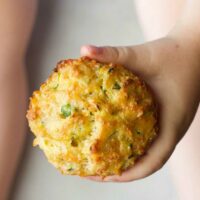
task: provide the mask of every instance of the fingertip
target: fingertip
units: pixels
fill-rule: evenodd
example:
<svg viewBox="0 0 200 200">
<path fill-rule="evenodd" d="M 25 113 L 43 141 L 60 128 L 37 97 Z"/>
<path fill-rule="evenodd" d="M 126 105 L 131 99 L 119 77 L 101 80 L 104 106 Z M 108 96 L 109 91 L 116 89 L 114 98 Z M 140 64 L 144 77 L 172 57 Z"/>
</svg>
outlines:
<svg viewBox="0 0 200 200">
<path fill-rule="evenodd" d="M 98 182 L 104 182 L 104 181 L 103 177 L 97 176 L 87 176 L 83 178 L 85 179 Z"/>
<path fill-rule="evenodd" d="M 104 181 L 107 182 L 118 182 L 119 181 L 119 177 L 116 175 L 112 175 L 114 176 L 108 176 L 104 178 Z"/>
<path fill-rule="evenodd" d="M 104 182 L 110 182 L 119 183 L 123 183 L 133 181 L 135 180 L 133 179 L 129 176 L 124 175 L 124 173 L 120 174 L 122 175 L 114 175 L 105 177 Z"/>
<path fill-rule="evenodd" d="M 82 57 L 83 56 L 89 56 L 91 52 L 90 48 L 91 49 L 90 45 L 84 45 L 83 47 L 82 45 L 80 52 Z"/>
<path fill-rule="evenodd" d="M 81 51 L 79 52 L 81 52 L 81 56 L 86 56 L 91 58 L 95 58 L 102 53 L 102 48 L 92 45 L 85 45 L 81 47 Z"/>
</svg>

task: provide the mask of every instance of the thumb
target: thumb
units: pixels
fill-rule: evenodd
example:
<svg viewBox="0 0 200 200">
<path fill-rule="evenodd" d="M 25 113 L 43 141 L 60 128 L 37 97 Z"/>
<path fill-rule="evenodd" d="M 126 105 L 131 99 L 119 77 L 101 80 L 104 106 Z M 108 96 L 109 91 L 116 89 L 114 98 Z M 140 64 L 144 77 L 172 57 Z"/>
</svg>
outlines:
<svg viewBox="0 0 200 200">
<path fill-rule="evenodd" d="M 106 46 L 102 47 L 98 47 L 90 45 L 86 45 L 81 47 L 81 56 L 87 56 L 91 58 L 95 59 L 101 62 L 110 63 L 110 62 L 120 64 L 125 64 L 125 63 L 128 59 L 130 55 L 130 49 L 127 47 L 112 47 Z"/>
<path fill-rule="evenodd" d="M 86 45 L 81 47 L 81 56 L 86 56 L 97 60 L 101 62 L 109 63 L 111 62 L 115 64 L 119 64 L 123 65 L 131 70 L 135 72 L 139 75 L 142 75 L 143 77 L 151 75 L 154 70 L 152 69 L 150 60 L 151 60 L 149 52 L 149 49 L 147 48 L 143 45 L 134 46 L 120 47 L 109 47 L 111 46 L 98 47 L 90 45 Z"/>
</svg>

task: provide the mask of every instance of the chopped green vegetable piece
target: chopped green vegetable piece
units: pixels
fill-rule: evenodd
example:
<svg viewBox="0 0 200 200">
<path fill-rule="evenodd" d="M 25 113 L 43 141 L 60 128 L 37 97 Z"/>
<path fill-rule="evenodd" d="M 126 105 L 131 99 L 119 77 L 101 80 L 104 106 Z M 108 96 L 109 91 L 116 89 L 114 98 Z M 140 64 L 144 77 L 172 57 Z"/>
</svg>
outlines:
<svg viewBox="0 0 200 200">
<path fill-rule="evenodd" d="M 106 95 L 107 90 L 102 87 L 104 86 L 100 86 L 101 89 L 104 94 Z"/>
<path fill-rule="evenodd" d="M 58 83 L 56 84 L 57 85 L 52 88 L 56 90 L 59 86 L 59 82 L 61 74 L 62 73 L 58 72 Z"/>
<path fill-rule="evenodd" d="M 113 132 L 112 132 L 110 136 L 108 136 L 107 140 L 109 140 L 118 132 L 115 131 Z"/>
<path fill-rule="evenodd" d="M 137 130 L 136 129 L 136 133 L 139 135 L 143 134 L 142 133 L 141 131 Z"/>
<path fill-rule="evenodd" d="M 128 156 L 128 159 L 130 159 L 134 157 L 134 154 L 132 154 Z"/>
<path fill-rule="evenodd" d="M 113 86 L 113 89 L 120 90 L 121 88 L 121 87 L 116 81 Z"/>
<path fill-rule="evenodd" d="M 108 73 L 110 73 L 114 71 L 114 68 L 112 66 L 110 69 L 109 67 Z"/>
<path fill-rule="evenodd" d="M 103 93 L 106 94 L 107 90 L 105 89 L 103 89 Z"/>
<path fill-rule="evenodd" d="M 67 105 L 63 105 L 61 108 L 61 112 L 62 114 L 65 118 L 69 116 L 70 116 L 72 111 L 71 112 L 72 109 L 70 104 L 65 104 Z"/>
<path fill-rule="evenodd" d="M 131 144 L 127 145 L 130 146 L 128 147 L 132 149 L 133 145 Z"/>
<path fill-rule="evenodd" d="M 56 90 L 58 88 L 59 84 L 57 83 L 55 87 L 52 88 Z"/>
<path fill-rule="evenodd" d="M 69 166 L 69 168 L 67 168 L 67 171 L 71 171 L 74 170 L 72 166 Z"/>
<path fill-rule="evenodd" d="M 74 111 L 78 112 L 76 111 L 80 110 L 76 107 L 74 107 Z"/>
</svg>

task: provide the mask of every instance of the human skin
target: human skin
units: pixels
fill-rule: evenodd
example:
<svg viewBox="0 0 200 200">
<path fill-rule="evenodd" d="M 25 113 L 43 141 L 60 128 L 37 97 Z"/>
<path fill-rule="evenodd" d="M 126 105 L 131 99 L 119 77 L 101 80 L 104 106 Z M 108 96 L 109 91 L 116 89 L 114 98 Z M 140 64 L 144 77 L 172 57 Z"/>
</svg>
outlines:
<svg viewBox="0 0 200 200">
<path fill-rule="evenodd" d="M 180 0 L 175 9 L 180 15 L 174 12 L 177 19 L 177 23 L 172 20 L 168 24 L 169 28 L 174 27 L 168 32 L 166 28 L 160 29 L 153 34 L 147 34 L 150 38 L 154 36 L 155 38 L 161 36 L 161 38 L 141 45 L 124 47 L 97 47 L 88 45 L 81 47 L 81 55 L 93 58 L 103 62 L 112 62 L 122 64 L 143 78 L 152 89 L 159 104 L 160 112 L 160 127 L 159 136 L 150 148 L 145 156 L 132 168 L 125 172 L 120 176 L 108 176 L 104 180 L 100 177 L 88 177 L 89 179 L 97 181 L 110 181 L 120 182 L 131 181 L 143 178 L 155 172 L 161 168 L 169 158 L 179 142 L 187 131 L 192 121 L 197 110 L 200 99 L 200 61 L 199 57 L 200 47 L 199 32 L 197 28 L 199 19 L 198 12 L 193 11 L 200 8 L 200 2 L 196 1 L 190 1 L 182 12 L 184 5 L 180 8 Z M 166 15 L 163 15 L 158 23 L 165 23 Z M 140 15 L 148 12 L 145 8 Z M 160 9 L 166 9 L 160 3 Z M 150 12 L 153 12 L 153 7 L 151 7 Z M 145 25 L 145 19 L 142 24 Z M 145 30 L 150 31 L 150 29 Z"/>
<path fill-rule="evenodd" d="M 169 165 L 170 169 L 178 194 L 180 200 L 200 200 L 200 192 L 199 188 L 200 182 L 200 158 L 199 154 L 200 148 L 200 137 L 199 133 L 200 127 L 200 105 L 194 119 L 191 125 L 183 139 L 179 143 L 170 160 Z M 174 16 L 170 15 L 170 9 L 171 1 L 165 0 L 159 1 L 160 4 L 158 4 L 157 0 L 152 1 L 152 8 L 147 10 L 144 6 L 148 3 L 144 0 L 137 0 L 136 3 L 139 16 L 146 38 L 150 40 L 167 34 L 171 28 L 176 24 L 177 20 L 184 18 L 188 20 L 184 23 L 190 23 L 190 27 L 195 27 L 195 25 L 199 19 L 199 13 L 195 11 L 199 10 L 199 3 L 194 1 L 188 1 L 186 5 L 186 0 L 180 0 L 178 4 L 174 7 Z M 156 8 L 159 10 L 165 10 L 165 12 L 161 12 L 158 19 L 153 13 Z M 149 22 L 154 21 L 154 24 L 153 26 L 155 31 L 150 30 Z M 198 35 L 198 25 L 195 29 Z M 199 36 L 193 38 L 199 40 Z M 140 12 L 145 9 L 145 13 Z M 186 34 L 190 34 L 189 30 Z M 157 21 L 154 20 L 156 17 Z"/>
<path fill-rule="evenodd" d="M 145 79 L 154 90 L 159 101 L 162 113 L 161 120 L 161 127 L 160 136 L 144 158 L 132 169 L 121 176 L 108 177 L 105 181 L 129 181 L 144 177 L 161 168 L 168 158 L 180 139 L 185 133 L 194 116 L 199 100 L 198 87 L 199 89 L 199 62 L 197 56 L 199 50 L 197 25 L 198 17 L 198 12 L 193 13 L 194 10 L 199 10 L 198 1 L 195 5 L 192 1 L 187 11 L 192 10 L 192 14 L 187 17 L 182 17 L 182 25 L 173 29 L 175 31 L 167 35 L 167 33 L 175 23 L 172 16 L 171 22 L 167 25 L 163 20 L 168 14 L 159 17 L 158 25 L 163 27 L 161 33 L 158 26 L 157 30 L 149 36 L 149 39 L 162 36 L 162 39 L 142 45 L 125 48 L 97 48 L 89 46 L 82 47 L 82 55 L 86 55 L 106 62 L 118 62 L 125 65 Z M 31 1 L 19 0 L 16 5 L 13 0 L 9 1 L 1 0 L 0 16 L 1 26 L 5 28 L 0 31 L 1 39 L 0 56 L 1 70 L 0 79 L 2 82 L 1 87 L 0 110 L 1 108 L 0 121 L 0 129 L 1 127 L 0 140 L 0 200 L 5 200 L 7 198 L 22 148 L 25 136 L 24 121 L 24 116 L 26 100 L 26 83 L 24 65 L 24 56 L 30 33 L 32 28 L 36 5 L 36 1 L 32 0 Z M 188 141 L 194 148 L 189 151 L 185 150 L 187 158 L 199 151 L 199 145 L 197 140 L 193 145 L 194 140 L 199 138 L 196 134 L 196 138 L 189 138 L 193 141 Z M 151 1 L 152 9 L 147 6 L 140 15 L 155 11 L 154 5 L 161 9 L 167 9 L 161 5 L 153 4 Z M 180 164 L 186 166 L 193 159 L 186 163 L 182 157 Z M 191 34 L 186 36 L 185 32 L 189 27 Z M 183 175 L 190 176 L 191 169 Z M 173 0 L 173 4 L 179 11 L 179 7 Z M 144 20 L 143 27 L 147 26 L 147 21 Z M 198 160 L 196 165 L 192 166 L 199 166 L 200 161 Z M 101 180 L 97 177 L 93 177 L 94 180 Z M 145 31 L 148 32 L 150 35 L 151 29 Z M 170 26 L 168 30 L 165 26 L 166 26 Z M 197 174 L 193 173 L 193 178 Z M 164 50 L 166 55 L 162 54 Z M 13 136 L 16 138 L 12 141 Z M 24 9 L 28 6 L 28 10 Z M 178 16 L 175 11 L 175 16 Z M 195 18 L 191 19 L 192 15 Z M 192 67 L 189 70 L 188 66 Z M 194 8 L 191 8 L 193 4 Z"/>
<path fill-rule="evenodd" d="M 27 101 L 27 85 L 25 71 L 25 58 L 26 50 L 33 24 L 36 8 L 36 0 L 17 0 L 19 1 L 11 0 L 1 0 L 0 9 L 0 22 L 1 26 L 0 33 L 0 67 L 1 71 L 0 76 L 0 88 L 1 92 L 0 103 L 0 171 L 0 200 L 5 200 L 9 198 L 10 191 L 19 161 L 25 138 L 25 112 Z"/>
</svg>

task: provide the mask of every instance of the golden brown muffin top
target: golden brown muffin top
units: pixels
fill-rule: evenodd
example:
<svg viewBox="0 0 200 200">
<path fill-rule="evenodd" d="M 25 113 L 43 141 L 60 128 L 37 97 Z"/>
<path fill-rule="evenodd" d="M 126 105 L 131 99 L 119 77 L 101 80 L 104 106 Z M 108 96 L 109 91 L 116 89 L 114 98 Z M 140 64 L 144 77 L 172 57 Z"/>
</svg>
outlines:
<svg viewBox="0 0 200 200">
<path fill-rule="evenodd" d="M 151 94 L 145 83 L 135 75 L 120 65 L 107 64 L 98 62 L 84 57 L 85 58 L 65 60 L 58 63 L 54 71 L 48 79 L 41 85 L 40 90 L 34 92 L 30 100 L 30 104 L 27 116 L 31 130 L 35 135 L 34 145 L 39 145 L 44 152 L 50 162 L 64 174 L 74 174 L 82 176 L 95 175 L 105 176 L 120 173 L 133 165 L 136 160 L 143 154 L 157 134 L 157 113 L 155 103 Z"/>
</svg>

